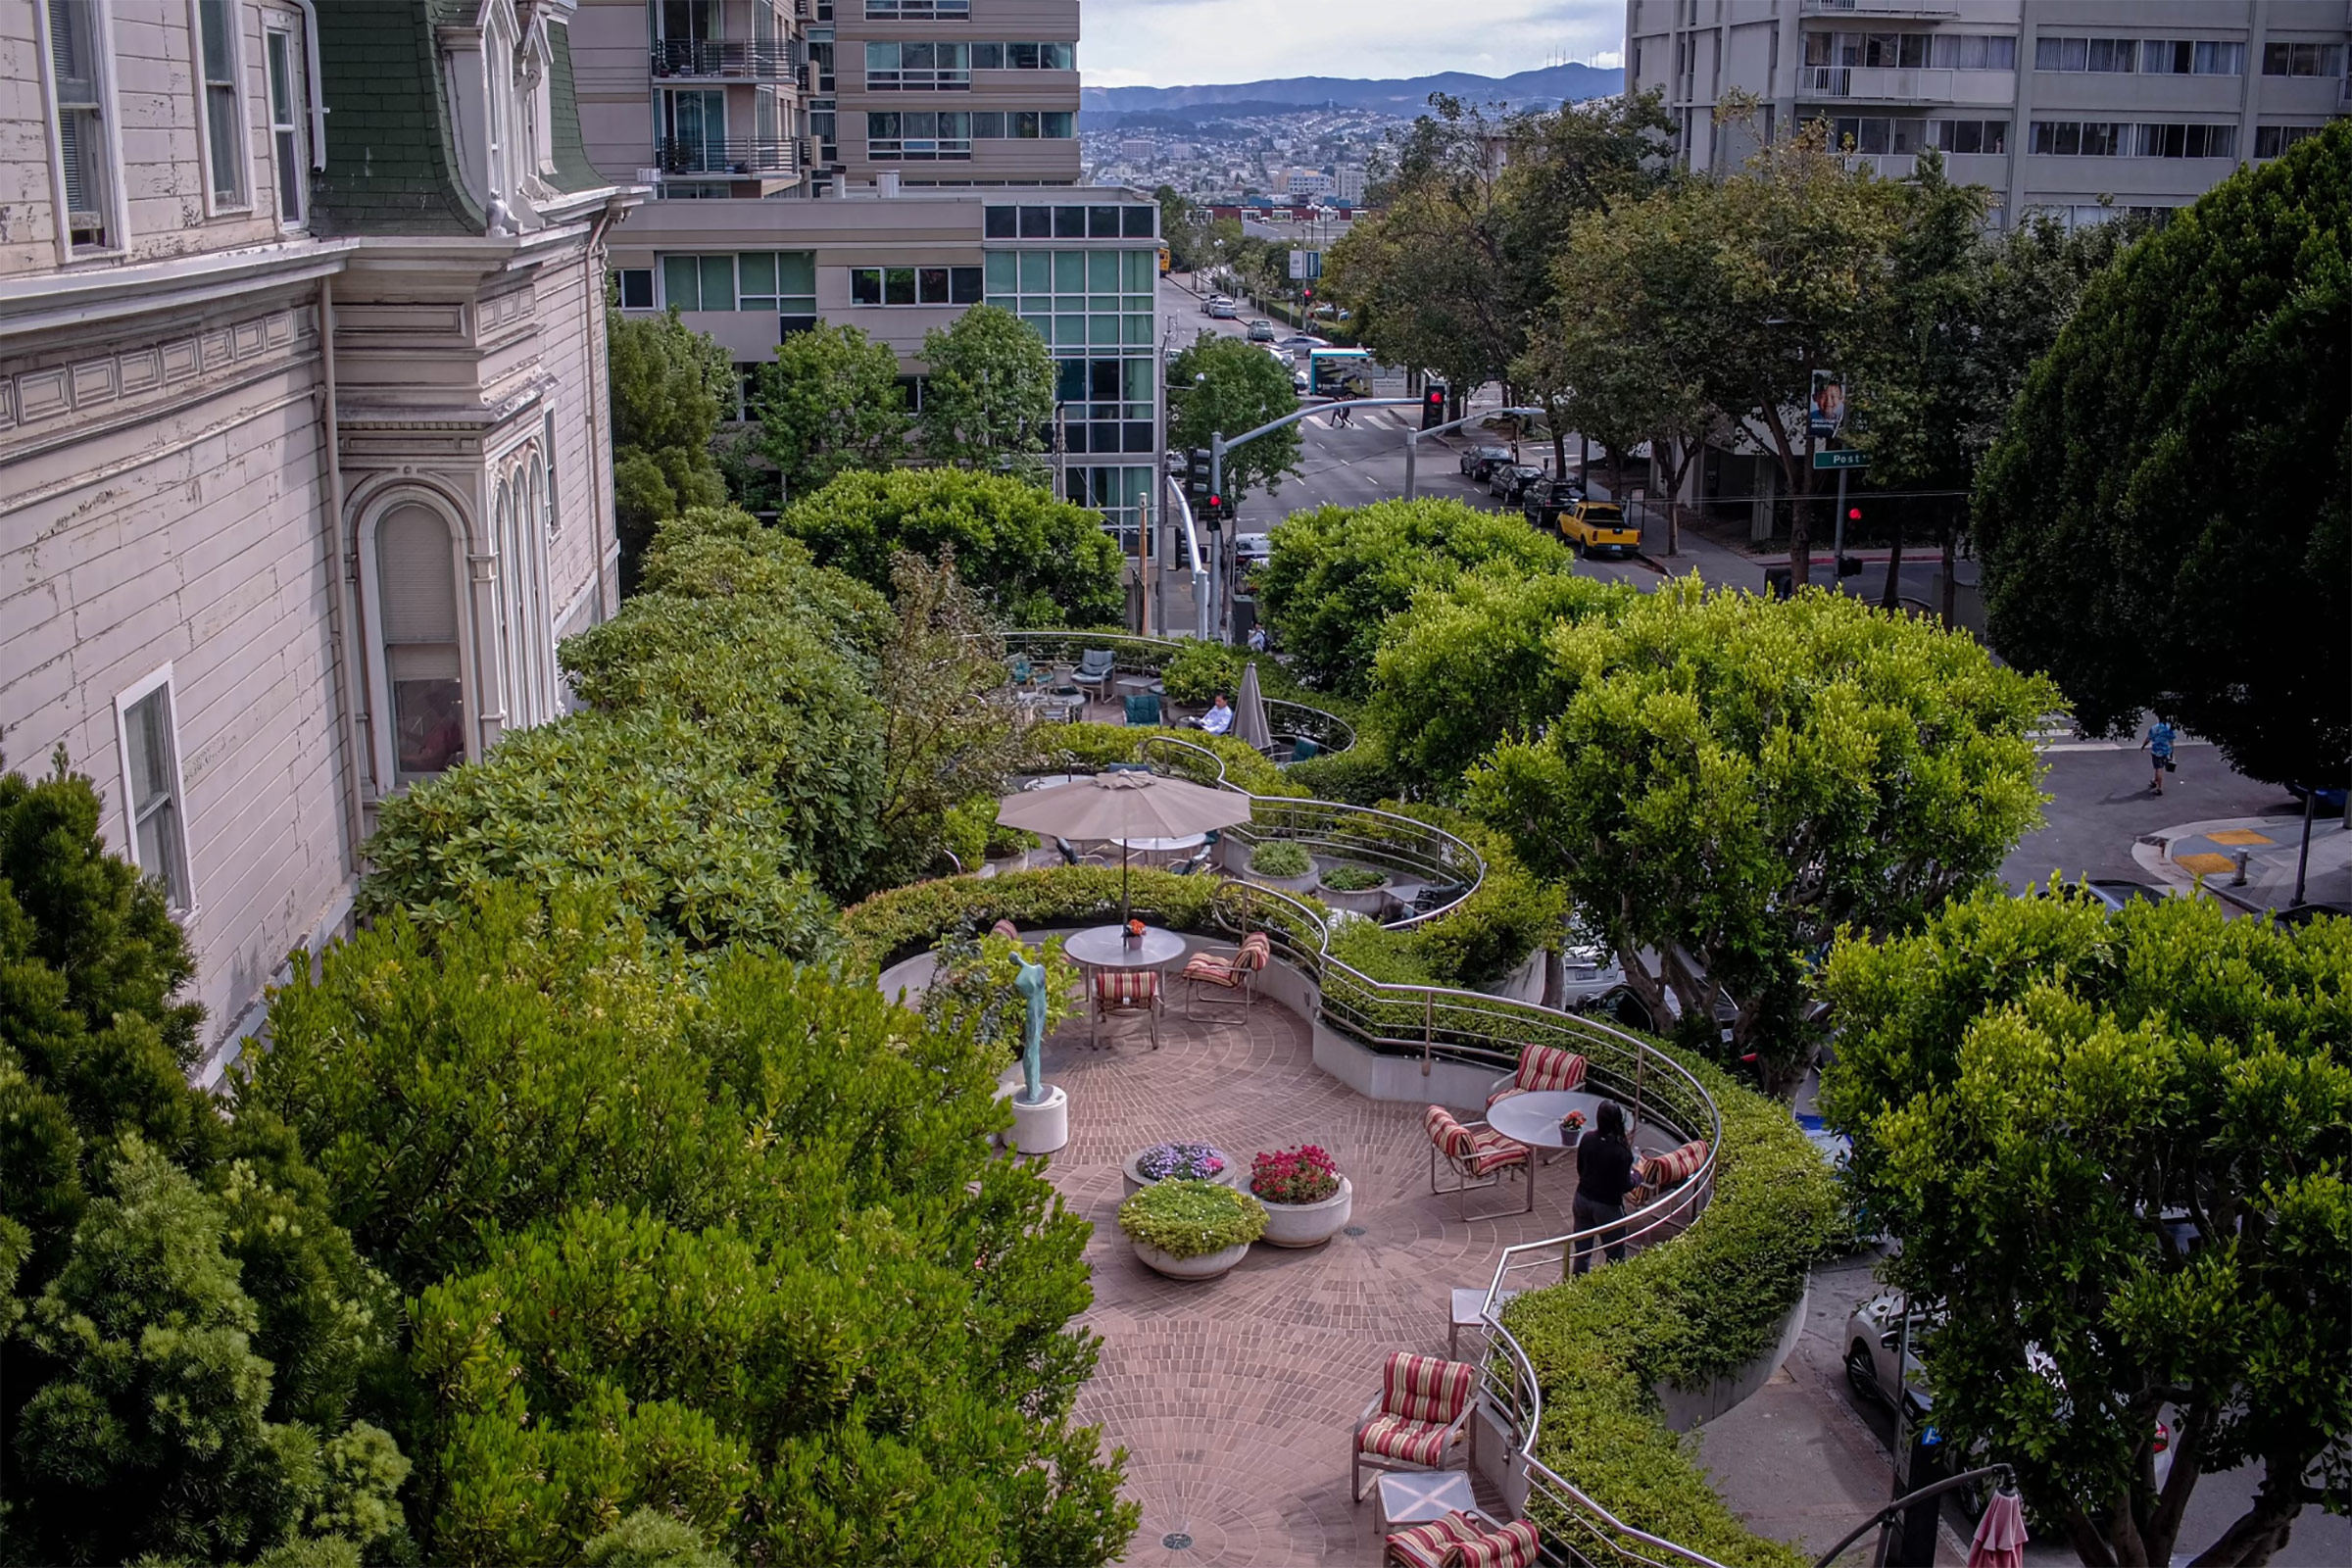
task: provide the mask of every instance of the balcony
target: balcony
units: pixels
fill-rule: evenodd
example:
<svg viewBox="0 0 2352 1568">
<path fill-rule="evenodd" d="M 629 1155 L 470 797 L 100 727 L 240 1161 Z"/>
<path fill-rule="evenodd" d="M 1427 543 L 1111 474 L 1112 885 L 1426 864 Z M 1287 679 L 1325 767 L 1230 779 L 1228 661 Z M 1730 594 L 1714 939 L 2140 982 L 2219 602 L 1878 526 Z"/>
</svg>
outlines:
<svg viewBox="0 0 2352 1568">
<path fill-rule="evenodd" d="M 788 139 L 758 139 L 669 138 L 656 142 L 657 164 L 663 175 L 726 175 L 748 177 L 790 176 L 800 172 L 795 143 Z"/>
<path fill-rule="evenodd" d="M 924 69 L 867 72 L 865 86 L 870 91 L 895 91 L 968 90 L 971 83 L 969 69 Z"/>
<path fill-rule="evenodd" d="M 863 15 L 866 21 L 969 21 L 971 0 L 864 0 Z"/>
<path fill-rule="evenodd" d="M 793 77 L 798 63 L 798 46 L 786 40 L 766 41 L 727 40 L 675 41 L 664 40 L 653 42 L 650 52 L 651 73 L 656 78 L 779 81 Z"/>
<path fill-rule="evenodd" d="M 1800 14 L 1810 16 L 1866 16 L 1907 18 L 1952 18 L 1958 15 L 1960 7 L 1952 0 L 1801 0 Z"/>
</svg>

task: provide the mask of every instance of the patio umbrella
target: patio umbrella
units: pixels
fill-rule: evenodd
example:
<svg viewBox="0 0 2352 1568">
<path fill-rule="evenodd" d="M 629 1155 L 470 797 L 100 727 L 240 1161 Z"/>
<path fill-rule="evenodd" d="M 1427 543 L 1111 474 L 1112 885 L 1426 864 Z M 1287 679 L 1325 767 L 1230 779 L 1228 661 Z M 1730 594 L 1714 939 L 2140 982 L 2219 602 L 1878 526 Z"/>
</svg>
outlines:
<svg viewBox="0 0 2352 1568">
<path fill-rule="evenodd" d="M 1249 821 L 1252 804 L 1247 795 L 1198 785 L 1142 771 L 1103 772 L 1049 789 L 1016 793 L 1001 800 L 998 823 L 1064 838 L 1122 840 L 1122 922 L 1127 917 L 1129 854 L 1125 841 L 1134 838 L 1177 838 Z"/>
<path fill-rule="evenodd" d="M 1235 703 L 1236 714 L 1232 732 L 1245 743 L 1262 752 L 1270 749 L 1272 738 L 1265 710 L 1256 665 L 1254 660 L 1246 666 Z"/>
<path fill-rule="evenodd" d="M 2022 1568 L 2024 1547 L 2028 1539 L 2021 1501 L 2016 1492 L 2003 1487 L 1994 1493 L 1976 1529 L 1968 1559 L 1969 1568 Z"/>
</svg>

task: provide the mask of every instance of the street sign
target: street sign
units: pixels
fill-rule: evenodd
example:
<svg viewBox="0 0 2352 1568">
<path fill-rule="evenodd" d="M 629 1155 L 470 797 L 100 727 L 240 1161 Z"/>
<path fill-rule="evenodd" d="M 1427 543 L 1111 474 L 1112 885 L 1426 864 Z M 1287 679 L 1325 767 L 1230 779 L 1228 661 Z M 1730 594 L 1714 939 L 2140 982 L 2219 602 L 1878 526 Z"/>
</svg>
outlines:
<svg viewBox="0 0 2352 1568">
<path fill-rule="evenodd" d="M 1320 250 L 1304 249 L 1294 249 L 1289 252 L 1289 278 L 1303 281 L 1320 279 L 1323 274 L 1323 254 Z"/>
<path fill-rule="evenodd" d="M 1870 466 L 1869 455 L 1866 451 L 1847 449 L 1818 450 L 1813 454 L 1812 466 L 1817 470 L 1849 469 L 1865 469 Z"/>
</svg>

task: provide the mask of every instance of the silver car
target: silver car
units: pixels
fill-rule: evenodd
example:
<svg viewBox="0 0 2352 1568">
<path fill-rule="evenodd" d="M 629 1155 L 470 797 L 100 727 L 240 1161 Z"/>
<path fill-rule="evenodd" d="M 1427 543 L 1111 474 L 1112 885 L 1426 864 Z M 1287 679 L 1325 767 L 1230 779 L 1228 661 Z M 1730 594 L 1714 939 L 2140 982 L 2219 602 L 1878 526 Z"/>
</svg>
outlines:
<svg viewBox="0 0 2352 1568">
<path fill-rule="evenodd" d="M 1212 318 L 1233 319 L 1238 318 L 1237 309 L 1231 301 L 1219 300 L 1212 300 L 1205 307 L 1206 314 Z"/>
</svg>

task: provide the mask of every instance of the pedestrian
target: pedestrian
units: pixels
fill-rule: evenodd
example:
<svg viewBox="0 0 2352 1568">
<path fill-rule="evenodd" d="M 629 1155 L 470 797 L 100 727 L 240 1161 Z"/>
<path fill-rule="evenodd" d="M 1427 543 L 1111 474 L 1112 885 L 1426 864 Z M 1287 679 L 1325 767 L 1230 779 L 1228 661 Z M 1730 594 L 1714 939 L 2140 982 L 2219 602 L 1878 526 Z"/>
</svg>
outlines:
<svg viewBox="0 0 2352 1568">
<path fill-rule="evenodd" d="M 1581 1276 L 1588 1271 L 1594 1231 L 1612 1221 L 1622 1220 L 1625 1196 L 1636 1186 L 1637 1157 L 1628 1139 L 1623 1108 L 1613 1101 L 1603 1101 L 1597 1108 L 1594 1129 L 1580 1140 L 1577 1149 L 1577 1187 L 1572 1206 L 1575 1231 L 1573 1273 Z M 1604 1237 L 1607 1260 L 1612 1264 L 1624 1261 L 1626 1247 L 1621 1227 Z"/>
<path fill-rule="evenodd" d="M 1351 407 L 1343 403 L 1335 410 L 1330 423 L 1334 428 L 1351 427 Z"/>
<path fill-rule="evenodd" d="M 2176 770 L 2174 752 L 2177 730 L 2160 714 L 2150 727 L 2141 749 L 2150 751 L 2153 766 L 2152 790 L 2160 797 L 2165 793 L 2165 780 L 2168 773 Z"/>
<path fill-rule="evenodd" d="M 1247 639 L 1249 650 L 1253 654 L 1264 654 L 1268 647 L 1268 639 L 1266 629 L 1263 622 L 1252 624 Z"/>
</svg>

